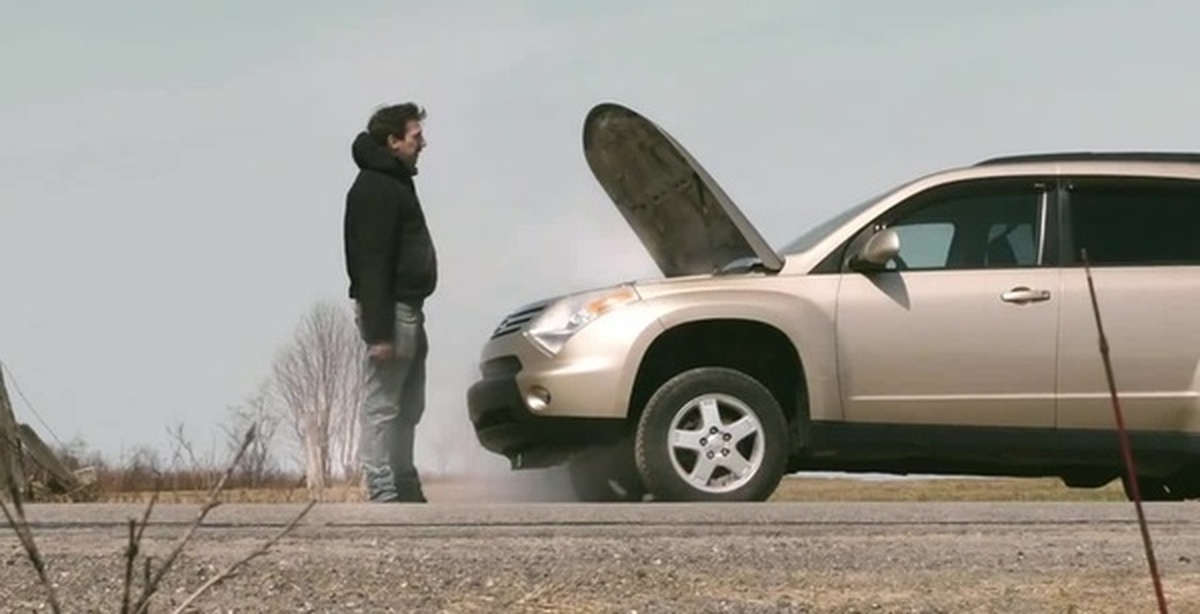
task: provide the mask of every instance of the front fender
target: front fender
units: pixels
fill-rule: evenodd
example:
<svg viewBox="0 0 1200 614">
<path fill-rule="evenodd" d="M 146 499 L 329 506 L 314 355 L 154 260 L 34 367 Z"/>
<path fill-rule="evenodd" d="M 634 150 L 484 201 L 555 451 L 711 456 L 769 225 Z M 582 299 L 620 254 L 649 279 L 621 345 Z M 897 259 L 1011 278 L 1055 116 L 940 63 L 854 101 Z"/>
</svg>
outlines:
<svg viewBox="0 0 1200 614">
<path fill-rule="evenodd" d="M 663 333 L 681 325 L 716 320 L 736 320 L 756 322 L 775 328 L 787 338 L 796 350 L 804 369 L 809 399 L 809 415 L 814 420 L 840 420 L 843 416 L 836 365 L 836 343 L 835 322 L 838 275 L 824 276 L 796 276 L 761 278 L 748 278 L 736 284 L 724 279 L 720 283 L 733 286 L 726 288 L 703 287 L 689 288 L 681 283 L 677 289 L 664 284 L 642 293 L 645 307 L 658 314 Z M 635 359 L 640 363 L 650 344 L 646 345 Z"/>
</svg>

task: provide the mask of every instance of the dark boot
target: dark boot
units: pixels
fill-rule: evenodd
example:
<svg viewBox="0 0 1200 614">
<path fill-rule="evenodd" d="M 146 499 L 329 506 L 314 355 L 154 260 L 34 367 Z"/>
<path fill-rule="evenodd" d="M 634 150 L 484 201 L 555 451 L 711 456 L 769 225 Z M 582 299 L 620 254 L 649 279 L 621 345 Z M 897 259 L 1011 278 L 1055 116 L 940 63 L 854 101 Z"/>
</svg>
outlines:
<svg viewBox="0 0 1200 614">
<path fill-rule="evenodd" d="M 419 480 L 415 475 L 409 478 L 398 479 L 396 482 L 397 502 L 419 503 L 427 503 Z"/>
<path fill-rule="evenodd" d="M 413 462 L 413 452 L 415 440 L 415 425 L 401 425 L 396 432 L 396 438 L 392 452 L 394 480 L 397 497 L 397 501 L 402 502 L 427 503 L 422 490 L 418 473 Z"/>
</svg>

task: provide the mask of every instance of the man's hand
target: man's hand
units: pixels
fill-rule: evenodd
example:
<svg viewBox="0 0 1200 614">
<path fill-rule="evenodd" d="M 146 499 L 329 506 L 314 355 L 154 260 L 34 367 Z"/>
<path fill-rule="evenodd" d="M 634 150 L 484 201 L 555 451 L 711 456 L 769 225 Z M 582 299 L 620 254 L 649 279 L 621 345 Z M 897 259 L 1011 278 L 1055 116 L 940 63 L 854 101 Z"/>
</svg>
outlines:
<svg viewBox="0 0 1200 614">
<path fill-rule="evenodd" d="M 379 343 L 377 344 L 373 344 L 368 347 L 368 355 L 371 359 L 378 360 L 387 360 L 392 358 L 395 354 L 394 346 L 390 343 Z"/>
</svg>

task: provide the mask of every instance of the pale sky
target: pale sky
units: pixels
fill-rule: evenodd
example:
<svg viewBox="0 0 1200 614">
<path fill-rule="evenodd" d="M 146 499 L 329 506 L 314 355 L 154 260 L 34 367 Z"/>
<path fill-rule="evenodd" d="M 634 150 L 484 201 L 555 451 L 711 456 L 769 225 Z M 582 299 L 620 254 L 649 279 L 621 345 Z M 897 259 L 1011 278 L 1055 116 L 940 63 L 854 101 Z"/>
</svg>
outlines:
<svg viewBox="0 0 1200 614">
<path fill-rule="evenodd" d="M 306 310 L 318 300 L 347 301 L 340 232 L 345 192 L 355 173 L 348 146 L 376 105 L 414 99 L 430 111 L 418 187 L 442 262 L 440 291 L 427 303 L 431 348 L 428 416 L 420 429 L 419 462 L 428 463 L 436 431 L 466 428 L 465 397 L 481 346 L 498 320 L 514 307 L 543 297 L 658 273 L 588 170 L 580 147 L 582 119 L 592 104 L 609 99 L 628 104 L 663 125 L 701 161 L 773 245 L 782 245 L 828 215 L 918 174 L 1015 152 L 1094 149 L 1200 150 L 1200 88 L 1194 81 L 1200 4 L 1186 0 L 964 2 L 951 0 L 877 1 L 532 1 L 172 3 L 141 1 L 31 3 L 3 0 L 0 41 L 0 355 L 51 433 L 13 391 L 16 414 L 52 442 L 80 437 L 110 456 L 144 443 L 167 451 L 166 426 L 182 419 L 200 448 L 211 444 L 228 407 L 250 395 Z M 452 444 L 466 450 L 478 444 L 465 434 Z"/>
</svg>

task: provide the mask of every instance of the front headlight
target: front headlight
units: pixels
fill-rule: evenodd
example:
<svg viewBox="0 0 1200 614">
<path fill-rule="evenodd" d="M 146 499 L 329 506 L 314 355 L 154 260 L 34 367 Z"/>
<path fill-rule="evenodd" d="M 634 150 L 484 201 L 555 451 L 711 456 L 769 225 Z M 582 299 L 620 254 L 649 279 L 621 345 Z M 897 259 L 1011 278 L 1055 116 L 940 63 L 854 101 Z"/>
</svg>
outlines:
<svg viewBox="0 0 1200 614">
<path fill-rule="evenodd" d="M 618 287 L 572 295 L 560 299 L 543 311 L 531 324 L 525 334 L 534 342 L 550 354 L 557 354 L 566 342 L 576 333 L 588 324 L 605 313 L 623 305 L 640 299 L 631 285 L 625 284 Z"/>
</svg>

